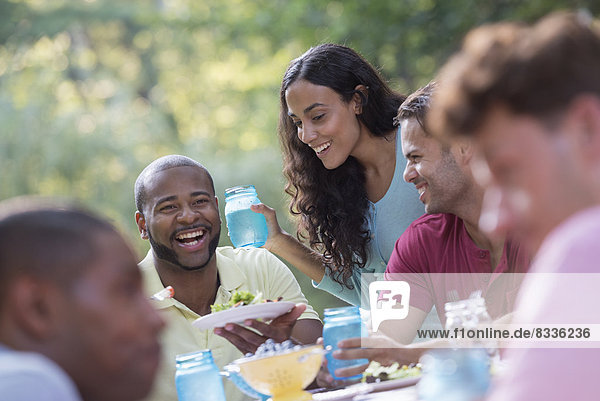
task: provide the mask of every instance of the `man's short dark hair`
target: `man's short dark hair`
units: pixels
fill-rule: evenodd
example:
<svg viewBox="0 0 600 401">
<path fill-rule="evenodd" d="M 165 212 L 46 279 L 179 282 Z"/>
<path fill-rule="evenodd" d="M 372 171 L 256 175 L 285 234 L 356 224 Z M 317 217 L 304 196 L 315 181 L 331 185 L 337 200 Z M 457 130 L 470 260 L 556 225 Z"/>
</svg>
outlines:
<svg viewBox="0 0 600 401">
<path fill-rule="evenodd" d="M 426 85 L 409 95 L 404 102 L 400 105 L 395 121 L 398 126 L 402 120 L 413 118 L 418 122 L 426 135 L 430 135 L 425 126 L 426 119 L 425 118 L 427 111 L 429 110 L 431 98 L 437 86 L 436 81 L 431 81 Z"/>
<path fill-rule="evenodd" d="M 180 155 L 167 155 L 155 160 L 146 167 L 143 170 L 136 179 L 134 190 L 134 195 L 136 207 L 139 212 L 143 214 L 143 209 L 147 200 L 146 187 L 145 189 L 147 178 L 157 173 L 171 168 L 188 166 L 191 167 L 197 167 L 205 171 L 210 181 L 213 194 L 215 193 L 214 182 L 208 170 L 200 163 L 188 157 Z"/>
<path fill-rule="evenodd" d="M 600 29 L 592 17 L 584 13 L 560 13 L 551 14 L 532 26 L 505 22 L 476 28 L 467 35 L 460 51 L 442 68 L 439 79 L 440 87 L 433 99 L 435 104 L 428 118 L 428 124 L 436 134 L 470 135 L 476 131 L 491 108 L 496 105 L 507 107 L 512 113 L 529 115 L 548 121 L 561 113 L 577 95 L 585 94 L 600 96 Z"/>
<path fill-rule="evenodd" d="M 66 289 L 97 259 L 99 250 L 95 244 L 99 233 L 119 233 L 110 223 L 73 204 L 45 199 L 19 198 L 0 203 L 0 305 L 2 301 L 2 295 L 14 276 L 25 274 L 50 281 Z"/>
</svg>

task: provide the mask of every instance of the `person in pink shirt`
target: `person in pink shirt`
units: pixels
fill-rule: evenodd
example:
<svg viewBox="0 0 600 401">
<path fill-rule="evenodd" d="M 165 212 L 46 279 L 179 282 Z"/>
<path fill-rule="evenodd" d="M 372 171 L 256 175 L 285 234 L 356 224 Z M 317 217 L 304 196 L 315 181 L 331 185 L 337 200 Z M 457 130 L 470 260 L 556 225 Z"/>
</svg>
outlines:
<svg viewBox="0 0 600 401">
<path fill-rule="evenodd" d="M 530 27 L 509 22 L 477 28 L 468 34 L 460 51 L 445 65 L 440 74 L 440 88 L 434 99 L 428 120 L 434 133 L 472 138 L 479 150 L 474 167 L 479 180 L 487 190 L 479 225 L 492 235 L 504 235 L 508 232 L 518 233 L 536 253 L 532 268 L 519 293 L 513 322 L 526 324 L 589 325 L 594 337 L 594 324 L 599 324 L 600 228 L 600 23 L 586 14 L 558 13 L 547 16 Z M 597 367 L 600 360 L 598 343 L 581 341 L 576 349 L 567 341 L 557 348 L 538 346 L 509 349 L 506 354 L 509 365 L 507 372 L 498 382 L 489 397 L 492 401 L 559 400 L 597 400 L 600 392 Z"/>
</svg>

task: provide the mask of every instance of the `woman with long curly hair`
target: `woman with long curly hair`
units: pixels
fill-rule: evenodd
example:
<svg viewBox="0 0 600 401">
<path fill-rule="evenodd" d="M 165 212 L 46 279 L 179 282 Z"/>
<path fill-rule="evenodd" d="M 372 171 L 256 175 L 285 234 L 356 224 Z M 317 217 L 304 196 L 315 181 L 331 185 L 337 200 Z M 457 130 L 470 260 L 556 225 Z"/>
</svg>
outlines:
<svg viewBox="0 0 600 401">
<path fill-rule="evenodd" d="M 398 109 L 405 97 L 391 90 L 373 67 L 351 48 L 334 44 L 323 44 L 312 48 L 289 64 L 281 85 L 279 135 L 284 157 L 284 174 L 288 180 L 285 190 L 291 197 L 290 212 L 299 217 L 297 239 L 283 231 L 278 224 L 274 210 L 264 205 L 253 206 L 253 210 L 265 214 L 269 227 L 269 236 L 265 248 L 285 259 L 311 278 L 316 287 L 327 291 L 349 303 L 359 305 L 361 301 L 361 273 L 383 273 L 396 241 L 411 222 L 423 213 L 423 207 L 413 186 L 404 182 L 402 176 L 406 161 L 402 154 L 398 130 L 393 122 Z M 299 241 L 308 240 L 309 248 Z"/>
</svg>

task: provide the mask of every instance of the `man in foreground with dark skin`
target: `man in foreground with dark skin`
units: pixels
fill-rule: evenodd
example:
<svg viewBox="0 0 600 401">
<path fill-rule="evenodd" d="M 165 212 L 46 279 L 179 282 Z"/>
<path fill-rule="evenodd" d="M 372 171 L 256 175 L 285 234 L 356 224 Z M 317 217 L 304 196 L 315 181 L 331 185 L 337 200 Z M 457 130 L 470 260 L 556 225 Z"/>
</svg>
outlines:
<svg viewBox="0 0 600 401">
<path fill-rule="evenodd" d="M 175 298 L 155 303 L 170 324 L 163 335 L 164 359 L 155 388 L 150 399 L 160 401 L 177 400 L 174 382 L 175 355 L 210 348 L 219 369 L 248 352 L 252 352 L 269 337 L 279 343 L 291 337 L 301 343 L 314 343 L 321 334 L 322 326 L 317 314 L 306 302 L 298 284 L 289 269 L 276 257 L 264 249 L 236 249 L 218 246 L 221 229 L 221 221 L 212 178 L 207 170 L 199 163 L 185 156 L 169 155 L 156 160 L 144 169 L 137 179 L 135 187 L 136 221 L 142 238 L 150 242 L 151 248 L 141 265 L 148 293 L 152 294 L 170 285 L 175 291 Z M 265 299 L 279 298 L 299 304 L 287 314 L 275 319 L 269 324 L 251 319 L 244 324 L 258 330 L 259 334 L 240 325 L 229 323 L 213 330 L 200 330 L 190 325 L 194 320 L 211 312 L 210 305 L 226 303 L 230 300 L 233 291 L 261 292 Z M 225 385 L 228 401 L 248 399 L 228 380 Z"/>
<path fill-rule="evenodd" d="M 537 251 L 531 270 L 520 291 L 513 322 L 525 325 L 549 324 L 566 332 L 572 324 L 592 331 L 599 324 L 600 242 L 600 23 L 586 14 L 559 13 L 548 16 L 531 26 L 504 23 L 478 28 L 468 34 L 461 49 L 441 70 L 441 86 L 430 115 L 434 133 L 472 136 L 480 152 L 480 158 L 474 167 L 480 182 L 487 188 L 480 225 L 490 233 L 500 235 L 508 231 L 517 233 Z M 587 341 L 574 331 L 576 343 L 563 341 L 557 336 L 552 348 L 539 340 L 530 347 L 513 348 L 506 351 L 507 370 L 490 397 L 493 401 L 515 401 L 538 400 L 553 401 L 598 399 L 600 384 L 597 371 L 600 354 L 599 342 Z"/>
<path fill-rule="evenodd" d="M 134 254 L 121 235 L 107 222 L 87 212 L 63 203 L 17 198 L 0 203 L 0 399 L 15 401 L 137 401 L 149 393 L 158 366 L 160 354 L 158 335 L 164 324 L 143 292 L 141 275 Z"/>
</svg>

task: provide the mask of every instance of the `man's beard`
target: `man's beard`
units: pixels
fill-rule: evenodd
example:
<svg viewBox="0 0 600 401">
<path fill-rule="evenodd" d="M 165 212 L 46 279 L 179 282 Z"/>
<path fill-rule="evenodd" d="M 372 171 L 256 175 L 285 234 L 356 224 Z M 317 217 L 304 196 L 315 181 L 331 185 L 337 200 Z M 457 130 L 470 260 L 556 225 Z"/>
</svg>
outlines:
<svg viewBox="0 0 600 401">
<path fill-rule="evenodd" d="M 438 175 L 435 180 L 428 182 L 428 190 L 430 193 L 429 197 L 430 199 L 429 204 L 424 207 L 427 214 L 449 213 L 455 214 L 457 210 L 457 205 L 462 205 L 471 194 L 469 183 L 464 174 L 458 165 L 456 160 L 450 151 L 442 151 L 442 164 L 439 168 L 443 173 Z"/>
<path fill-rule="evenodd" d="M 196 266 L 186 266 L 180 263 L 176 254 L 172 249 L 155 241 L 152 236 L 149 229 L 147 230 L 150 243 L 154 254 L 157 258 L 165 261 L 179 267 L 184 270 L 189 271 L 201 270 L 209 263 L 214 255 L 219 242 L 221 229 L 219 228 L 216 236 L 210 241 L 208 251 L 208 258 L 204 264 Z"/>
</svg>

